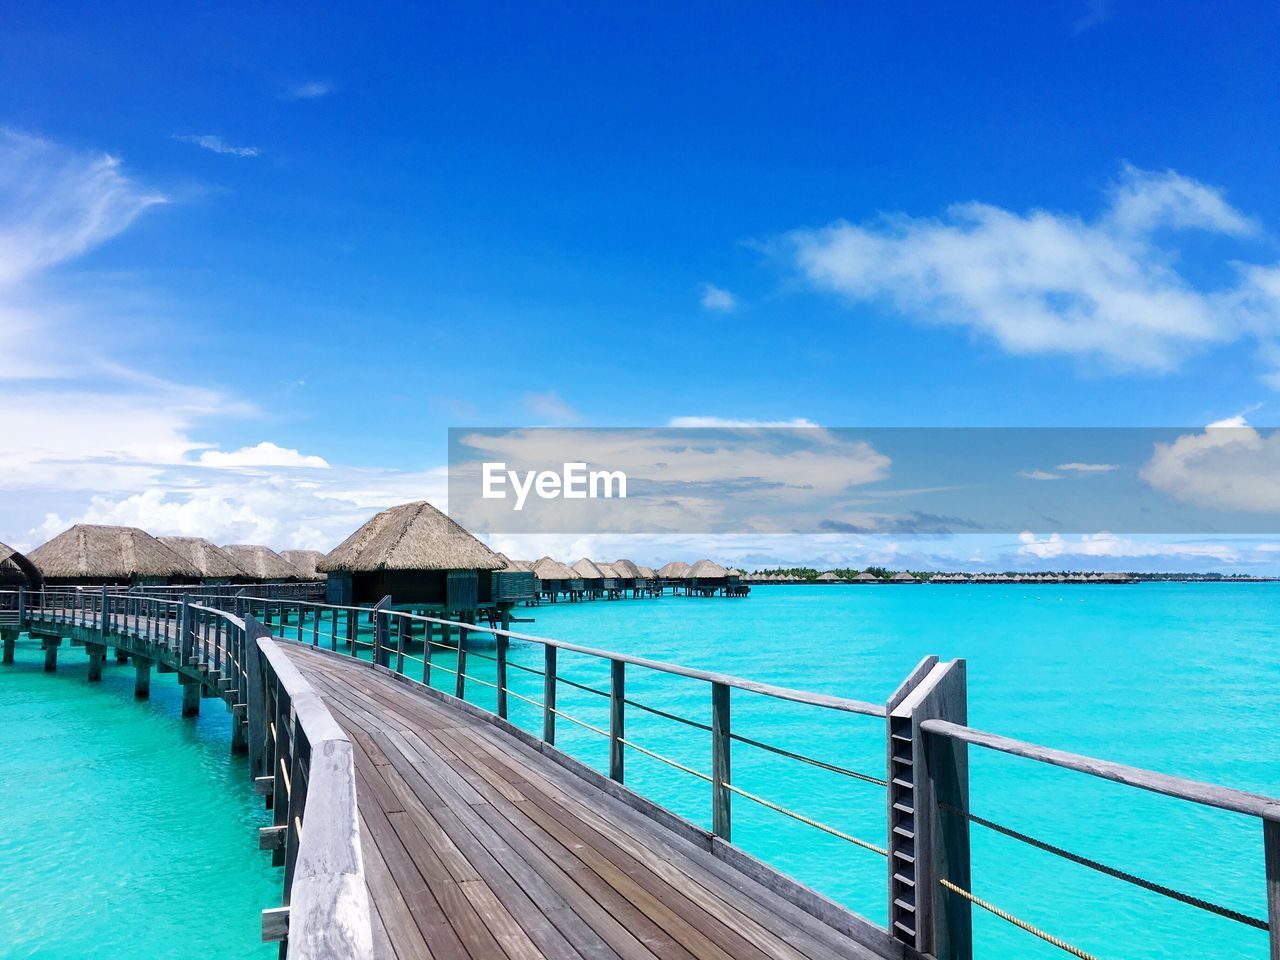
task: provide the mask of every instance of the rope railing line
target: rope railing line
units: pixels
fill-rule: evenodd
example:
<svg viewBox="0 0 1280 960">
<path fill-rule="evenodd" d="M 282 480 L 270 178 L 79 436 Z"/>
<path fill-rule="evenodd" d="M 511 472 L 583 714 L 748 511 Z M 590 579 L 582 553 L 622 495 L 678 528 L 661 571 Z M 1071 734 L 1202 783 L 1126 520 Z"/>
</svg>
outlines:
<svg viewBox="0 0 1280 960">
<path fill-rule="evenodd" d="M 541 702 L 532 699 L 506 687 L 502 687 L 502 691 L 510 696 L 534 706 L 540 709 L 545 709 L 545 705 Z"/>
<path fill-rule="evenodd" d="M 508 667 L 539 676 L 545 676 L 545 671 L 530 667 L 508 660 L 507 664 Z"/>
<path fill-rule="evenodd" d="M 712 777 L 701 772 L 655 752 L 624 738 L 619 737 L 619 742 L 639 752 L 707 782 L 712 782 Z"/>
<path fill-rule="evenodd" d="M 1267 921 L 1146 879 L 1056 846 L 972 813 L 963 811 L 949 804 L 941 803 L 941 807 L 951 813 L 1005 836 L 1108 876 L 1131 884 L 1174 900 L 1257 929 L 1267 931 L 1271 928 Z"/>
<path fill-rule="evenodd" d="M 724 788 L 779 813 L 875 853 L 887 857 L 889 853 L 887 849 L 858 838 L 799 813 L 788 809 L 725 781 Z"/>
<path fill-rule="evenodd" d="M 571 687 L 600 696 L 606 699 L 610 698 L 610 693 L 561 676 L 557 676 L 556 681 Z"/>
<path fill-rule="evenodd" d="M 1082 960 L 1099 960 L 1095 955 L 1088 953 L 1037 927 L 980 898 L 945 878 L 941 878 L 939 882 L 941 886 L 998 917 L 1052 945 Z"/>
<path fill-rule="evenodd" d="M 887 787 L 887 780 L 842 767 L 796 753 L 737 734 L 729 733 L 730 739 L 782 756 L 855 779 L 883 787 Z"/>
<path fill-rule="evenodd" d="M 624 698 L 624 703 L 651 714 L 711 733 L 713 728 L 709 725 L 658 709 L 628 698 Z"/>
<path fill-rule="evenodd" d="M 613 737 L 610 732 L 586 722 L 556 709 L 552 708 L 549 711 L 556 716 L 560 717 L 594 732 L 607 738 Z"/>
</svg>

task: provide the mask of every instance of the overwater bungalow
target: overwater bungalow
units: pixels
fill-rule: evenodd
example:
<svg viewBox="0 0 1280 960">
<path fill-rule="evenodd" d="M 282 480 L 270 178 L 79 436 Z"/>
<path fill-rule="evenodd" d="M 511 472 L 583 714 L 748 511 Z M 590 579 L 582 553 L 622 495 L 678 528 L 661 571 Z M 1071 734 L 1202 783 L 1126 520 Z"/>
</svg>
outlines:
<svg viewBox="0 0 1280 960">
<path fill-rule="evenodd" d="M 37 591 L 43 584 L 43 577 L 38 567 L 23 554 L 4 543 L 0 543 L 0 589 L 13 590 L 22 587 Z"/>
<path fill-rule="evenodd" d="M 82 524 L 77 524 L 33 551 L 28 558 L 39 570 L 48 586 L 131 585 L 162 585 L 198 582 L 200 574 L 196 567 L 145 531 L 134 527 Z"/>
<path fill-rule="evenodd" d="M 889 582 L 897 584 L 919 584 L 921 581 L 911 574 L 906 572 L 897 572 L 890 578 Z"/>
<path fill-rule="evenodd" d="M 619 576 L 623 589 L 631 590 L 633 598 L 643 596 L 652 596 L 654 592 L 653 585 L 654 575 L 652 570 L 641 566 L 628 559 L 620 559 L 613 562 L 612 567 Z"/>
<path fill-rule="evenodd" d="M 624 579 L 614 565 L 604 561 L 595 561 L 596 565 L 603 575 L 602 588 L 607 596 L 612 599 L 622 599 L 624 588 Z"/>
<path fill-rule="evenodd" d="M 344 605 L 373 605 L 390 596 L 392 606 L 462 618 L 474 617 L 495 607 L 491 572 L 505 567 L 498 555 L 445 514 L 424 500 L 396 506 L 381 512 L 362 525 L 316 565 L 319 571 L 327 573 L 327 598 L 330 603 Z M 504 601 L 499 605 L 505 610 L 510 606 Z"/>
<path fill-rule="evenodd" d="M 694 563 L 688 570 L 686 577 L 686 590 L 690 595 L 712 596 L 722 591 L 727 585 L 727 570 L 710 559 L 701 559 Z"/>
<path fill-rule="evenodd" d="M 858 584 L 880 583 L 884 582 L 878 577 L 866 571 L 855 576 L 851 582 Z"/>
<path fill-rule="evenodd" d="M 538 596 L 535 574 L 532 569 L 532 565 L 522 561 L 515 561 L 500 552 L 495 554 L 504 566 L 491 572 L 491 596 L 495 604 L 506 604 L 527 603 L 535 601 Z"/>
<path fill-rule="evenodd" d="M 572 569 L 583 582 L 585 594 L 588 599 L 596 599 L 603 595 L 605 575 L 591 559 L 582 557 L 572 565 Z"/>
<path fill-rule="evenodd" d="M 673 593 L 682 593 L 685 588 L 691 565 L 681 561 L 671 561 L 659 568 L 657 574 L 662 588 L 670 587 Z"/>
<path fill-rule="evenodd" d="M 304 579 L 300 571 L 281 555 L 266 546 L 254 544 L 230 544 L 221 548 L 250 579 L 257 581 L 284 582 Z"/>
<path fill-rule="evenodd" d="M 821 583 L 841 583 L 845 582 L 844 579 L 833 572 L 829 571 L 820 575 L 816 578 L 816 582 Z"/>
<path fill-rule="evenodd" d="M 539 583 L 539 592 L 542 597 L 552 603 L 556 602 L 562 594 L 572 601 L 580 598 L 584 588 L 583 581 L 575 571 L 566 565 L 549 557 L 545 556 L 534 563 L 534 573 Z"/>
<path fill-rule="evenodd" d="M 225 551 L 206 539 L 198 537 L 166 536 L 158 538 L 161 543 L 195 567 L 202 582 L 209 584 L 227 584 L 248 582 L 254 579 L 249 573 L 239 566 L 233 558 Z"/>
<path fill-rule="evenodd" d="M 279 552 L 281 556 L 298 570 L 301 579 L 308 581 L 322 581 L 327 579 L 327 575 L 317 570 L 317 565 L 326 555 L 323 551 L 315 550 L 286 550 Z"/>
</svg>

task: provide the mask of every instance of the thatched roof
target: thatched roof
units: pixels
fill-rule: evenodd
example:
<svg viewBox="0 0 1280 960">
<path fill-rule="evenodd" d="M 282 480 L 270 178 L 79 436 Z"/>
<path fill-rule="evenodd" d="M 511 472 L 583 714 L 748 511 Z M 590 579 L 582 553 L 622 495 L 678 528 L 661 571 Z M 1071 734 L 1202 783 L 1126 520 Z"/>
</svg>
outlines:
<svg viewBox="0 0 1280 960">
<path fill-rule="evenodd" d="M 503 553 L 500 552 L 495 555 L 502 561 L 504 565 L 502 569 L 511 572 L 533 572 L 533 564 L 527 561 L 515 560 L 508 557 Z"/>
<path fill-rule="evenodd" d="M 643 565 L 636 565 L 643 579 L 653 579 L 657 577 L 656 571 L 651 567 Z"/>
<path fill-rule="evenodd" d="M 327 579 L 327 575 L 317 570 L 317 565 L 325 556 L 324 551 L 314 550 L 287 550 L 279 552 L 281 556 L 296 568 L 304 580 L 314 581 Z"/>
<path fill-rule="evenodd" d="M 627 579 L 643 579 L 644 575 L 637 564 L 627 559 L 620 559 L 614 561 L 612 565 L 618 576 Z"/>
<path fill-rule="evenodd" d="M 249 576 L 235 561 L 231 556 L 211 542 L 203 538 L 170 536 L 157 538 L 168 548 L 196 568 L 202 579 L 216 579 L 242 577 Z"/>
<path fill-rule="evenodd" d="M 841 582 L 842 578 L 833 572 L 828 571 L 820 575 L 815 579 L 819 582 Z"/>
<path fill-rule="evenodd" d="M 894 574 L 891 580 L 895 582 L 918 582 L 917 578 L 906 572 L 900 572 L 895 574 Z"/>
<path fill-rule="evenodd" d="M 533 570 L 536 576 L 542 580 L 570 580 L 579 579 L 578 574 L 566 565 L 549 557 L 544 557 L 534 563 Z"/>
<path fill-rule="evenodd" d="M 615 565 L 605 562 L 596 562 L 596 565 L 604 577 L 612 579 L 619 579 L 625 576 L 617 571 Z"/>
<path fill-rule="evenodd" d="M 745 575 L 743 571 L 737 568 L 729 568 L 727 571 L 727 575 L 731 577 L 737 577 L 741 578 Z"/>
<path fill-rule="evenodd" d="M 595 563 L 589 559 L 584 557 L 575 562 L 572 567 L 577 576 L 585 580 L 603 579 L 605 575 Z"/>
<path fill-rule="evenodd" d="M 687 576 L 691 578 L 710 579 L 726 577 L 728 573 L 726 569 L 710 559 L 701 559 L 688 569 Z"/>
<path fill-rule="evenodd" d="M 25 581 L 26 585 L 33 589 L 39 589 L 43 582 L 43 577 L 39 569 L 24 555 L 4 543 L 0 543 L 0 581 L 19 579 Z"/>
<path fill-rule="evenodd" d="M 691 568 L 688 564 L 680 561 L 671 561 L 658 569 L 657 575 L 664 578 L 670 578 L 675 579 L 687 577 Z"/>
<path fill-rule="evenodd" d="M 301 578 L 301 573 L 296 567 L 278 553 L 265 546 L 252 544 L 223 545 L 223 549 L 247 575 L 259 580 L 295 580 Z"/>
<path fill-rule="evenodd" d="M 469 569 L 482 570 L 502 569 L 503 563 L 496 554 L 444 513 L 424 500 L 396 506 L 377 514 L 342 542 L 317 566 L 320 571 L 435 570 Z"/>
<path fill-rule="evenodd" d="M 28 557 L 46 578 L 69 579 L 129 579 L 135 577 L 183 577 L 198 579 L 200 575 L 196 567 L 145 531 L 134 527 L 78 524 L 33 551 Z"/>
</svg>

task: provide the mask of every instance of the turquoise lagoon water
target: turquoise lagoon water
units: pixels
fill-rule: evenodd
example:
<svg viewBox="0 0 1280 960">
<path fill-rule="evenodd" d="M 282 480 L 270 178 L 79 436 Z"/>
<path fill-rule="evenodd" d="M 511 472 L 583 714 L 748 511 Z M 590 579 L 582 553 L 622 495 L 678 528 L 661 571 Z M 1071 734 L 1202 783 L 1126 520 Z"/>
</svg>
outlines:
<svg viewBox="0 0 1280 960">
<path fill-rule="evenodd" d="M 154 675 L 150 701 L 133 699 L 133 666 L 106 665 L 102 682 L 88 685 L 85 651 L 63 645 L 57 674 L 44 674 L 38 643 L 21 638 L 15 665 L 0 668 L 0 957 L 51 960 L 109 960 L 274 957 L 276 948 L 260 944 L 260 910 L 279 904 L 281 874 L 257 848 L 256 828 L 268 822 L 260 799 L 253 794 L 244 761 L 229 755 L 230 720 L 220 701 L 205 700 L 198 720 L 182 720 L 180 688 L 171 675 Z"/>
<path fill-rule="evenodd" d="M 1280 796 L 1280 584 L 1145 584 L 1130 586 L 755 587 L 749 599 L 672 598 L 533 607 L 522 631 L 779 684 L 881 702 L 926 653 L 968 659 L 970 723 L 985 730 L 1198 779 Z M 178 686 L 158 676 L 149 705 L 132 702 L 131 669 L 110 667 L 100 688 L 83 683 L 83 654 L 77 651 L 55 678 L 39 673 L 37 651 L 25 653 L 26 665 L 0 672 L 0 779 L 6 790 L 0 848 L 0 956 L 259 956 L 257 911 L 277 899 L 279 876 L 253 848 L 253 831 L 264 815 L 227 750 L 226 714 L 216 703 L 194 724 L 180 721 Z M 970 753 L 973 812 L 1138 875 L 1265 918 L 1260 823 L 975 748 Z M 1267 957 L 1266 934 L 1097 874 L 975 826 L 972 833 L 975 893 L 1101 958 Z M 755 854 L 880 923 L 885 922 L 887 867 L 881 857 L 734 796 L 734 840 Z M 854 836 L 884 845 L 883 789 L 735 743 L 732 778 L 740 787 Z M 841 766 L 883 777 L 884 727 L 874 720 L 734 692 L 734 732 Z M 628 750 L 625 782 L 695 822 L 710 826 L 710 790 L 704 780 Z M 627 738 L 689 767 L 710 772 L 707 733 L 628 708 Z M 711 719 L 707 685 L 632 668 L 626 673 L 629 698 L 702 723 Z M 1064 953 L 975 908 L 976 955 L 984 960 L 1061 957 Z M 608 765 L 601 735 L 561 719 L 557 743 L 601 771 Z M 597 694 L 561 686 L 559 709 L 597 727 L 608 727 L 607 706 Z M 590 657 L 561 652 L 560 674 L 586 686 L 607 690 L 608 666 Z M 492 645 L 484 636 L 469 646 L 468 675 L 493 680 Z M 542 677 L 512 667 L 510 688 L 540 701 Z M 540 710 L 511 697 L 511 719 L 539 732 Z M 514 643 L 511 664 L 541 668 L 541 645 Z M 467 698 L 492 709 L 494 690 L 472 682 Z M 207 934 L 193 950 L 188 922 L 194 908 Z M 453 675 L 436 669 L 432 684 L 452 691 Z M 436 652 L 434 664 L 454 667 L 453 653 Z M 405 672 L 421 675 L 421 661 L 410 659 Z"/>
<path fill-rule="evenodd" d="M 802 688 L 881 702 L 925 654 L 968 659 L 970 723 L 984 730 L 1203 780 L 1280 796 L 1280 585 L 1276 584 L 1146 584 L 1081 586 L 755 587 L 747 600 L 670 597 L 648 600 L 544 606 L 523 612 L 537 619 L 517 630 Z M 971 756 L 971 806 L 975 813 L 1133 873 L 1265 919 L 1261 825 L 1254 819 L 1207 809 L 973 747 Z M 1114 880 L 974 826 L 973 879 L 976 894 L 1102 958 L 1267 957 L 1267 934 Z M 882 924 L 887 916 L 885 859 L 734 796 L 734 840 L 757 855 Z M 747 790 L 880 846 L 885 842 L 883 789 L 735 743 L 732 779 Z M 883 727 L 876 721 L 734 692 L 734 732 L 849 768 L 884 776 Z M 710 826 L 708 784 L 634 751 L 627 751 L 626 782 L 696 822 Z M 628 708 L 628 739 L 705 773 L 710 771 L 708 734 Z M 711 710 L 706 684 L 628 669 L 630 698 L 708 724 Z M 982 958 L 1062 957 L 1061 952 L 975 907 L 976 954 Z M 560 720 L 557 743 L 599 769 L 607 769 L 607 748 L 599 734 Z M 562 686 L 559 709 L 598 727 L 608 727 L 607 707 L 599 696 Z M 582 684 L 607 690 L 608 668 L 592 658 L 561 653 L 561 671 Z M 511 688 L 540 701 L 542 677 L 512 669 Z M 540 730 L 540 711 L 512 698 L 511 717 L 529 730 Z M 511 662 L 541 667 L 541 646 L 516 643 Z M 472 655 L 466 672 L 492 680 L 492 663 Z M 472 683 L 468 698 L 492 708 L 494 690 Z M 436 670 L 434 684 L 452 690 L 453 676 Z"/>
</svg>

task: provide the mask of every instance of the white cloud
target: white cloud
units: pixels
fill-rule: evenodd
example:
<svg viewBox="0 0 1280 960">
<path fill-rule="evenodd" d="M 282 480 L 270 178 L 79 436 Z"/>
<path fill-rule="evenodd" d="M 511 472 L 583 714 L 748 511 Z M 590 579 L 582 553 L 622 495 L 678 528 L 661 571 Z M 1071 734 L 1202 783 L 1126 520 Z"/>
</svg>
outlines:
<svg viewBox="0 0 1280 960">
<path fill-rule="evenodd" d="M 768 420 L 725 418 L 712 416 L 678 416 L 670 418 L 667 425 L 673 428 L 706 428 L 739 429 L 788 428 L 800 429 L 819 428 L 819 425 L 805 418 L 796 418 L 788 420 Z"/>
<path fill-rule="evenodd" d="M 1229 205 L 1221 191 L 1172 171 L 1148 172 L 1126 166 L 1108 194 L 1106 209 L 1094 219 L 1036 209 L 1024 214 L 977 202 L 954 205 L 940 218 L 917 218 L 899 214 L 861 225 L 841 221 L 824 228 L 791 233 L 788 248 L 805 277 L 817 287 L 859 302 L 884 300 L 915 321 L 965 327 L 990 338 L 1013 354 L 1071 354 L 1120 369 L 1172 370 L 1188 355 L 1216 345 L 1251 337 L 1265 350 L 1280 336 L 1280 265 L 1233 265 L 1235 282 L 1217 289 L 1200 287 L 1176 271 L 1178 232 L 1195 231 L 1241 239 L 1257 233 L 1256 224 Z"/>
<path fill-rule="evenodd" d="M 533 414 L 553 424 L 573 423 L 581 420 L 581 414 L 556 393 L 553 391 L 526 393 L 523 399 L 525 404 Z"/>
<path fill-rule="evenodd" d="M 728 313 L 734 312 L 738 306 L 737 298 L 728 290 L 709 283 L 703 283 L 700 303 L 704 308 L 715 312 Z"/>
<path fill-rule="evenodd" d="M 1064 558 L 1155 558 L 1206 559 L 1229 563 L 1238 559 L 1235 551 L 1226 545 L 1191 543 L 1142 541 L 1120 537 L 1107 532 L 1083 535 L 1076 539 L 1069 540 L 1054 532 L 1042 540 L 1027 530 L 1019 535 L 1019 554 L 1049 560 Z"/>
<path fill-rule="evenodd" d="M 205 466 L 229 468 L 240 467 L 295 467 L 328 469 L 329 465 L 323 458 L 313 455 L 303 455 L 297 449 L 285 448 L 268 441 L 263 441 L 256 445 L 229 452 L 213 450 L 206 451 L 200 455 L 199 462 Z"/>
<path fill-rule="evenodd" d="M 245 146 L 234 146 L 218 135 L 176 135 L 171 138 L 177 141 L 194 145 L 215 153 L 240 157 L 255 157 L 261 153 L 257 147 Z"/>
<path fill-rule="evenodd" d="M 294 85 L 284 95 L 284 99 L 291 100 L 305 100 L 322 98 L 333 92 L 334 87 L 330 82 L 321 80 L 314 80 Z"/>
<path fill-rule="evenodd" d="M 1037 481 L 1054 481 L 1064 479 L 1061 475 L 1037 469 L 1019 471 L 1018 476 L 1022 478 Z"/>
<path fill-rule="evenodd" d="M 1247 424 L 1242 415 L 1211 424 L 1201 433 L 1184 435 L 1169 443 L 1156 444 L 1151 457 L 1139 472 L 1140 479 L 1177 500 L 1208 508 L 1263 513 L 1280 513 L 1280 430 L 1265 435 Z"/>
<path fill-rule="evenodd" d="M 1056 470 L 1065 471 L 1081 474 L 1096 474 L 1112 472 L 1119 468 L 1117 464 L 1072 462 L 1057 465 Z"/>
</svg>

